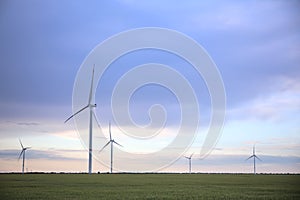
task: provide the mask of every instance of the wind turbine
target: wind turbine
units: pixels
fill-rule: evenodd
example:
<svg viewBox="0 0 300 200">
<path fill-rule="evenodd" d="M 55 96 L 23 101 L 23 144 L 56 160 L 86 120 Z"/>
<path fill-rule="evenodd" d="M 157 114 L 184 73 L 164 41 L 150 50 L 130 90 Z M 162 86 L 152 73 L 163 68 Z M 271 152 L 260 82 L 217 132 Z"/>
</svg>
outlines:
<svg viewBox="0 0 300 200">
<path fill-rule="evenodd" d="M 93 89 L 94 69 L 93 67 L 92 75 L 90 91 L 89 95 L 88 104 L 84 107 L 69 117 L 64 123 L 65 123 L 71 119 L 71 118 L 88 108 L 89 108 L 90 115 L 89 116 L 89 154 L 88 169 L 88 173 L 91 174 L 92 172 L 92 137 L 93 121 L 92 119 L 94 115 L 94 117 L 99 127 L 99 124 L 97 120 L 97 118 L 95 114 L 93 109 L 96 107 L 96 104 L 92 103 L 92 99 L 93 95 L 92 91 Z M 95 68 L 95 65 L 94 66 Z"/>
<path fill-rule="evenodd" d="M 25 152 L 26 150 L 32 148 L 30 147 L 25 147 L 25 149 L 20 139 L 19 140 L 20 144 L 22 148 L 22 150 L 19 156 L 18 161 L 20 159 L 23 154 L 22 168 L 22 174 L 24 174 L 24 170 L 25 160 Z"/>
<path fill-rule="evenodd" d="M 109 121 L 109 133 L 110 139 L 102 148 L 99 152 L 101 152 L 104 148 L 110 144 L 111 146 L 111 164 L 110 173 L 112 173 L 113 167 L 113 143 L 114 143 L 122 147 L 124 147 L 118 143 L 113 139 L 112 140 L 111 131 L 111 124 Z"/>
<path fill-rule="evenodd" d="M 189 172 L 191 175 L 191 163 L 192 165 L 191 160 L 194 153 L 192 153 L 189 157 L 185 156 L 184 157 L 189 160 Z"/>
<path fill-rule="evenodd" d="M 248 159 L 253 158 L 253 164 L 254 170 L 254 174 L 256 174 L 256 159 L 261 160 L 259 161 L 263 161 L 257 156 L 256 157 L 255 150 L 255 144 L 253 147 L 253 154 L 248 158 L 245 160 L 250 160 Z"/>
</svg>

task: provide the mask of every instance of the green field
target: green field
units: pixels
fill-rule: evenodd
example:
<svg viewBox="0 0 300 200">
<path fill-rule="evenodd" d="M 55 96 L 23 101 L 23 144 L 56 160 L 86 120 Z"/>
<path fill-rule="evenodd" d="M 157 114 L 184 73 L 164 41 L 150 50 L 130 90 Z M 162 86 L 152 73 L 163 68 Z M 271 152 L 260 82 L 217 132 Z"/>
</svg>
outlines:
<svg viewBox="0 0 300 200">
<path fill-rule="evenodd" d="M 219 174 L 95 174 L 91 175 L 85 174 L 27 174 L 23 175 L 19 174 L 0 174 L 0 199 L 97 199 L 281 199 L 300 199 L 300 175 L 241 175 Z"/>
</svg>

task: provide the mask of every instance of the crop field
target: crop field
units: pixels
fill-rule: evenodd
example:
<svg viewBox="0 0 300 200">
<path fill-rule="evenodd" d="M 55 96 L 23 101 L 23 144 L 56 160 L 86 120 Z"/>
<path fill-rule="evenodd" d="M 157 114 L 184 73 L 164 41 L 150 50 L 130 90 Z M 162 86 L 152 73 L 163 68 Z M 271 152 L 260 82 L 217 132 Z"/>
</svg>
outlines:
<svg viewBox="0 0 300 200">
<path fill-rule="evenodd" d="M 300 199 L 300 175 L 252 175 L 214 174 L 95 174 L 91 175 L 85 174 L 27 174 L 23 175 L 19 174 L 0 174 L 0 199 L 97 199 L 281 199 Z"/>
</svg>

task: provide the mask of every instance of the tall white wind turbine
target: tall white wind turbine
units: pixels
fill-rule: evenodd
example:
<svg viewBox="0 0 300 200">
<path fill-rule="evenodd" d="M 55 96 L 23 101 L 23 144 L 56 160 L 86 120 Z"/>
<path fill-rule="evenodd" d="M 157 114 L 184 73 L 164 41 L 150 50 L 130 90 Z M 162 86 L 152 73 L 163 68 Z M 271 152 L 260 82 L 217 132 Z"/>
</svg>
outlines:
<svg viewBox="0 0 300 200">
<path fill-rule="evenodd" d="M 189 157 L 185 156 L 184 157 L 189 160 L 189 172 L 191 175 L 191 164 L 192 166 L 191 160 L 194 153 L 192 153 Z"/>
<path fill-rule="evenodd" d="M 93 119 L 93 115 L 95 119 L 98 124 L 99 125 L 98 121 L 93 109 L 96 107 L 96 104 L 92 103 L 92 99 L 93 95 L 92 90 L 93 92 L 93 85 L 94 73 L 94 69 L 93 67 L 92 75 L 90 91 L 89 95 L 88 104 L 84 107 L 69 117 L 64 123 L 65 123 L 75 116 L 76 115 L 88 108 L 89 108 L 90 115 L 89 116 L 89 151 L 88 156 L 89 154 L 88 167 L 88 173 L 91 174 L 92 172 L 92 140 L 93 122 L 92 117 Z"/>
<path fill-rule="evenodd" d="M 111 131 L 111 124 L 109 121 L 109 133 L 110 139 L 102 148 L 99 152 L 101 152 L 104 148 L 110 144 L 111 146 L 111 162 L 110 173 L 112 173 L 113 167 L 113 145 L 114 143 L 122 147 L 124 147 L 118 143 L 113 139 L 112 140 Z"/>
<path fill-rule="evenodd" d="M 253 154 L 248 158 L 245 160 L 250 160 L 248 159 L 253 158 L 253 162 L 254 174 L 256 174 L 256 159 L 261 160 L 259 161 L 263 161 L 257 156 L 256 157 L 255 150 L 255 144 L 253 147 Z"/>
<path fill-rule="evenodd" d="M 22 168 L 22 174 L 24 174 L 24 170 L 25 160 L 25 154 L 26 150 L 32 148 L 30 147 L 25 147 L 25 149 L 20 139 L 19 140 L 20 144 L 22 148 L 22 150 L 19 156 L 18 161 L 20 159 L 23 154 Z"/>
</svg>

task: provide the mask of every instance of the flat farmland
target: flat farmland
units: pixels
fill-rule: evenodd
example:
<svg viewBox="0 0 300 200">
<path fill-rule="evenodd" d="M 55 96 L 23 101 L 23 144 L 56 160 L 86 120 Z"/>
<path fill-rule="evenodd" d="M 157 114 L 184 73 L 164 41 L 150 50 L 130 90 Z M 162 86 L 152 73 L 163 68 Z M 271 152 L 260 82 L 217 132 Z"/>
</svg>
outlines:
<svg viewBox="0 0 300 200">
<path fill-rule="evenodd" d="M 260 175 L 240 174 L 236 175 L 232 174 L 94 174 L 90 175 L 86 174 L 27 174 L 23 175 L 19 174 L 0 174 L 0 200 L 9 199 L 281 199 L 300 199 L 300 175 Z"/>
</svg>

